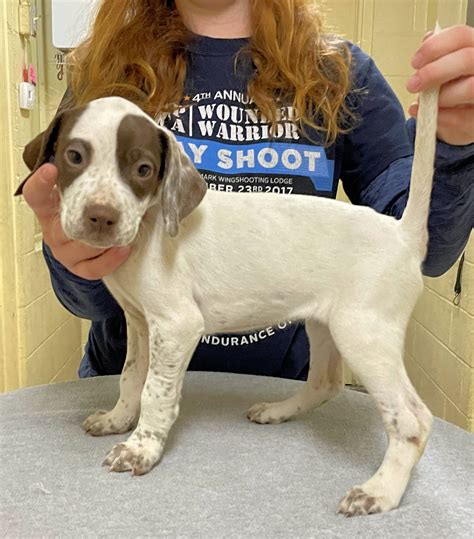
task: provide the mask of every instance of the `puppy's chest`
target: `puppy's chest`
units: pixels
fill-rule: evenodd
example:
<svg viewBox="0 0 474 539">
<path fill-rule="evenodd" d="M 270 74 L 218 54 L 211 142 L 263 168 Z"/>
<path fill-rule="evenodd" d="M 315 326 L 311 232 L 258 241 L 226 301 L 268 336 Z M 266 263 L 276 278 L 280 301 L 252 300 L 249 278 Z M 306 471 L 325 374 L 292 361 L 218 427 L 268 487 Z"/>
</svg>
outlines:
<svg viewBox="0 0 474 539">
<path fill-rule="evenodd" d="M 144 299 L 156 295 L 157 279 L 156 272 L 152 272 L 149 263 L 147 266 L 147 258 L 141 252 L 132 252 L 131 257 L 112 274 L 104 278 L 104 282 L 108 289 L 125 311 L 128 305 L 130 305 L 142 312 L 144 311 L 143 307 Z"/>
</svg>

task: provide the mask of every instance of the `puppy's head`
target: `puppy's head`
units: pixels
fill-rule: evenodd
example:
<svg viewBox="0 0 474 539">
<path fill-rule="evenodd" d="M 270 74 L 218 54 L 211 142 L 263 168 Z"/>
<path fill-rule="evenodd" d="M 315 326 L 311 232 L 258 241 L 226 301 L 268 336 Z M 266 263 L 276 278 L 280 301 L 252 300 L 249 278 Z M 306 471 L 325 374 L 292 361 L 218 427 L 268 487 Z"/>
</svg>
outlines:
<svg viewBox="0 0 474 539">
<path fill-rule="evenodd" d="M 26 146 L 23 157 L 30 170 L 34 173 L 43 163 L 54 162 L 59 171 L 58 181 L 61 203 L 61 224 L 66 235 L 72 239 L 79 240 L 97 247 L 106 247 L 130 244 L 135 238 L 143 215 L 150 206 L 161 203 L 164 225 L 167 233 L 172 237 L 178 233 L 180 221 L 193 211 L 205 195 L 206 184 L 171 132 L 157 125 L 140 109 L 123 98 L 111 97 L 95 100 L 84 106 L 71 109 L 57 115 L 47 129 Z M 19 187 L 16 194 L 20 194 L 28 177 Z"/>
</svg>

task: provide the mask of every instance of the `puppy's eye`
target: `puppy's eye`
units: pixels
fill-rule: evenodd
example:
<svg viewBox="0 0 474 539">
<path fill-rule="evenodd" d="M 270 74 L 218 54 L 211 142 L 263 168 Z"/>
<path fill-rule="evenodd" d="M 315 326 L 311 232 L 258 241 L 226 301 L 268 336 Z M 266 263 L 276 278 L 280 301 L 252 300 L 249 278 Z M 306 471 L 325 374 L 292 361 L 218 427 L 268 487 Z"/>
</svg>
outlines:
<svg viewBox="0 0 474 539">
<path fill-rule="evenodd" d="M 147 164 L 140 164 L 137 169 L 137 175 L 141 178 L 147 178 L 152 174 L 153 170 L 152 166 L 151 166 Z"/>
<path fill-rule="evenodd" d="M 82 163 L 83 159 L 81 153 L 75 150 L 68 150 L 66 154 L 68 159 L 70 163 L 74 165 L 78 165 Z"/>
</svg>

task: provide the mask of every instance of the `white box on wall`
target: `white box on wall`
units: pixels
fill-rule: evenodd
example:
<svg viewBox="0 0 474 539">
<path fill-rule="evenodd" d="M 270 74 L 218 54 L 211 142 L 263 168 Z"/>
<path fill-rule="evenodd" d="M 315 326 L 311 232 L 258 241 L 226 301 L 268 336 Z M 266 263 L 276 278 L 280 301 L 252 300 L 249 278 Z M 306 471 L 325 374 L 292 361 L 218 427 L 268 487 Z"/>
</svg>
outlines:
<svg viewBox="0 0 474 539">
<path fill-rule="evenodd" d="M 98 0 L 52 0 L 52 35 L 53 45 L 59 49 L 70 49 L 75 47 L 84 39 L 88 32 L 90 23 L 98 5 Z"/>
</svg>

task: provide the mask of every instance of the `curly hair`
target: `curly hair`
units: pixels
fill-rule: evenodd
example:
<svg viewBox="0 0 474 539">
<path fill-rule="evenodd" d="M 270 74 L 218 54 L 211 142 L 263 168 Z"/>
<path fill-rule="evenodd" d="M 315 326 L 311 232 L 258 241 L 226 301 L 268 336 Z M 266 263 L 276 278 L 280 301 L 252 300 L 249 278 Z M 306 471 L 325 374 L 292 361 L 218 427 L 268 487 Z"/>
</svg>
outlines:
<svg viewBox="0 0 474 539">
<path fill-rule="evenodd" d="M 248 46 L 238 54 L 249 52 L 255 68 L 248 85 L 248 93 L 262 113 L 275 125 L 277 121 L 277 107 L 283 103 L 292 105 L 298 113 L 298 126 L 304 131 L 308 126 L 322 133 L 326 144 L 333 144 L 338 134 L 347 132 L 354 117 L 346 98 L 351 90 L 350 64 L 351 60 L 349 48 L 342 40 L 323 34 L 321 18 L 311 0 L 250 0 L 252 32 Z M 173 111 L 181 100 L 186 76 L 187 61 L 186 48 L 193 36 L 183 23 L 172 0 L 102 0 L 94 23 L 88 36 L 69 56 L 71 91 L 75 104 L 83 104 L 95 98 L 113 95 L 122 96 L 134 102 L 150 115 Z"/>
</svg>

